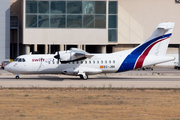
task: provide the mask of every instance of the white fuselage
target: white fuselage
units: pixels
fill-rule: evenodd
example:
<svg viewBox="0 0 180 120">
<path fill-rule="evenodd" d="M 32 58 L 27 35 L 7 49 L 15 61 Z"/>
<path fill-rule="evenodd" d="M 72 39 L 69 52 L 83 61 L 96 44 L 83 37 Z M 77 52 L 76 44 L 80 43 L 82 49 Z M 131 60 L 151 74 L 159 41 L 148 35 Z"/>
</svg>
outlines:
<svg viewBox="0 0 180 120">
<path fill-rule="evenodd" d="M 23 59 L 24 57 L 25 61 L 17 62 L 19 61 L 14 61 L 7 66 L 6 65 L 6 70 L 13 73 L 24 74 L 62 74 L 75 75 L 80 71 L 82 71 L 88 74 L 96 74 L 104 72 L 106 73 L 109 72 L 116 72 L 118 69 L 120 65 L 119 60 L 120 57 L 112 54 L 99 54 L 93 57 L 78 61 L 66 63 L 62 63 L 55 59 L 53 53 L 52 55 L 48 54 L 50 55 L 23 55 L 17 58 Z"/>
<path fill-rule="evenodd" d="M 124 51 L 110 54 L 93 54 L 94 56 L 90 58 L 86 58 L 86 59 L 73 62 L 65 63 L 58 62 L 58 60 L 54 58 L 54 54 L 40 55 L 23 55 L 18 57 L 18 59 L 25 59 L 24 63 L 22 60 L 18 61 L 14 61 L 6 66 L 6 70 L 12 73 L 19 74 L 61 74 L 74 75 L 78 75 L 78 73 L 85 73 L 89 75 L 101 73 L 113 73 L 125 71 L 134 69 L 135 65 L 133 65 L 133 68 L 130 68 L 130 64 L 135 64 L 134 59 L 130 59 L 126 61 L 127 56 L 132 56 L 128 54 L 132 50 L 126 50 L 128 51 Z M 169 61 L 174 60 L 174 57 L 160 56 L 147 56 L 144 60 L 143 65 L 140 67 L 145 66 L 152 65 Z"/>
</svg>

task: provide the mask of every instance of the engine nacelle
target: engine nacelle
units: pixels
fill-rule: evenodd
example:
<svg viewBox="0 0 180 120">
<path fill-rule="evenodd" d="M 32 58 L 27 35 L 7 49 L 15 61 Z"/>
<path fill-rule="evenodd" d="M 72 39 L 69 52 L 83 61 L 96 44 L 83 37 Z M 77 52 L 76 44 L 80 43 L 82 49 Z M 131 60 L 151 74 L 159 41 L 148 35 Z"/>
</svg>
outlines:
<svg viewBox="0 0 180 120">
<path fill-rule="evenodd" d="M 59 52 L 59 56 L 58 58 L 58 53 L 56 53 L 55 59 L 56 57 L 58 59 L 59 57 L 60 61 L 71 61 L 75 59 L 77 59 L 77 57 L 76 57 L 74 52 L 68 51 L 61 51 Z"/>
<path fill-rule="evenodd" d="M 63 61 L 67 61 L 71 60 L 71 53 L 70 52 L 68 53 L 61 53 L 60 56 L 60 60 Z"/>
</svg>

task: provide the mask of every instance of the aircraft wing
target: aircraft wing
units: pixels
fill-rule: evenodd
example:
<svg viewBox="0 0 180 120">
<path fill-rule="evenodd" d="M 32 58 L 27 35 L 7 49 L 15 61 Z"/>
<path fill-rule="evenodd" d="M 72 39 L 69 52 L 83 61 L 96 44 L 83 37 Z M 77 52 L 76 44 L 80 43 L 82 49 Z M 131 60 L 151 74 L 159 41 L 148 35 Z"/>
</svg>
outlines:
<svg viewBox="0 0 180 120">
<path fill-rule="evenodd" d="M 95 56 L 83 50 L 76 48 L 71 48 L 70 51 L 74 53 L 74 57 L 75 56 L 78 58 L 82 57 L 91 58 L 93 56 Z"/>
<path fill-rule="evenodd" d="M 74 55 L 78 57 L 85 57 L 89 58 L 93 56 L 95 56 L 87 52 L 77 48 L 72 48 L 69 50 L 75 53 Z"/>
</svg>

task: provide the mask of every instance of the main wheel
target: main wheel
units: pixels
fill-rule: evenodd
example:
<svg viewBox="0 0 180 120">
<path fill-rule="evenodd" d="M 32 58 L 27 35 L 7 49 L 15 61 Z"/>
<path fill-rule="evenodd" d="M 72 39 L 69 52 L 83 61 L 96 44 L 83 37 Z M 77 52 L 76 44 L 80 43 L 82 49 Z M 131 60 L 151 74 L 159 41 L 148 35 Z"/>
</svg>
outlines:
<svg viewBox="0 0 180 120">
<path fill-rule="evenodd" d="M 17 79 L 19 79 L 19 76 L 14 77 Z"/>
<path fill-rule="evenodd" d="M 86 73 L 83 77 L 84 80 L 87 80 L 88 79 L 88 75 Z"/>
<path fill-rule="evenodd" d="M 83 79 L 83 75 L 80 75 L 80 79 Z"/>
</svg>

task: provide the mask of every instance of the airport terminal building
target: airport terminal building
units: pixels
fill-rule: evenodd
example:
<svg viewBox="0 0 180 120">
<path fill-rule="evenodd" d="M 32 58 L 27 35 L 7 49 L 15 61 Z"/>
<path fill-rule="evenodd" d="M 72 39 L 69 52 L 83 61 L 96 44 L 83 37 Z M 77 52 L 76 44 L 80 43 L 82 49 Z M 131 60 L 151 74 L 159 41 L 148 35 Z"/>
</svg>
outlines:
<svg viewBox="0 0 180 120">
<path fill-rule="evenodd" d="M 8 48 L 10 52 L 10 58 L 13 59 L 17 56 L 23 54 L 29 54 L 30 52 L 37 51 L 42 54 L 50 54 L 60 50 L 67 50 L 73 47 L 79 48 L 91 53 L 109 53 L 129 49 L 135 47 L 147 39 L 153 32 L 159 23 L 168 21 L 169 22 L 176 22 L 175 27 L 170 43 L 167 53 L 168 55 L 177 57 L 175 61 L 179 61 L 180 47 L 180 36 L 179 32 L 180 30 L 179 19 L 180 3 L 176 0 L 130 0 L 62 0 L 10 0 L 10 21 L 11 25 L 10 30 L 10 49 Z M 167 64 L 172 65 L 173 62 Z"/>
</svg>

